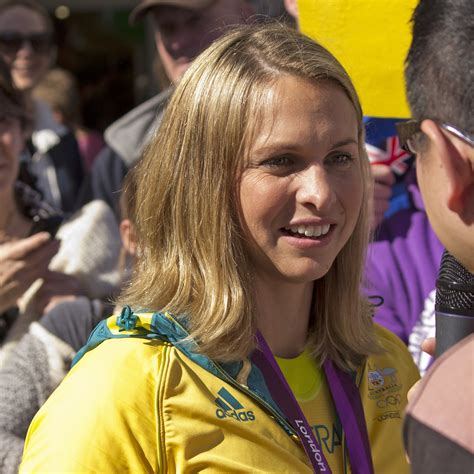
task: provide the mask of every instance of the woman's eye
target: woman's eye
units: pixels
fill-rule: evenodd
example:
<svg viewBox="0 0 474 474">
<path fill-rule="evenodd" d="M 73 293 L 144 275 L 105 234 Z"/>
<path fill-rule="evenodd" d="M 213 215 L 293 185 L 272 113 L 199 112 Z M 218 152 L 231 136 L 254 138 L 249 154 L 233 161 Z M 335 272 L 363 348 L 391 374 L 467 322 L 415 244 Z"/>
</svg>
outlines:
<svg viewBox="0 0 474 474">
<path fill-rule="evenodd" d="M 354 160 L 354 157 L 349 153 L 336 153 L 329 158 L 331 164 L 333 164 L 337 166 L 342 166 L 342 167 L 350 165 Z"/>
<path fill-rule="evenodd" d="M 278 156 L 280 157 L 276 157 L 266 160 L 260 164 L 263 166 L 271 168 L 276 168 L 287 167 L 294 163 L 290 156 Z"/>
</svg>

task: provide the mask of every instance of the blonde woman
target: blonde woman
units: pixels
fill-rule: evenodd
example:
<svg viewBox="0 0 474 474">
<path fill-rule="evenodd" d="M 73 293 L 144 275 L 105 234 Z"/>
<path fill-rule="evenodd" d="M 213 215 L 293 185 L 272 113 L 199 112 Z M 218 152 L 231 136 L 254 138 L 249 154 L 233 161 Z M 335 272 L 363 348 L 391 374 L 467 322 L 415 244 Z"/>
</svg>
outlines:
<svg viewBox="0 0 474 474">
<path fill-rule="evenodd" d="M 298 33 L 275 25 L 237 29 L 218 41 L 195 61 L 177 88 L 160 127 L 138 169 L 137 200 L 138 260 L 131 285 L 122 296 L 123 311 L 100 324 L 76 359 L 80 361 L 34 419 L 27 438 L 22 471 L 143 472 L 312 472 L 397 473 L 408 472 L 401 442 L 401 418 L 407 391 L 417 378 L 417 370 L 401 341 L 372 322 L 369 303 L 358 293 L 368 235 L 369 167 L 365 152 L 361 109 L 354 89 L 342 66 L 322 47 Z"/>
</svg>

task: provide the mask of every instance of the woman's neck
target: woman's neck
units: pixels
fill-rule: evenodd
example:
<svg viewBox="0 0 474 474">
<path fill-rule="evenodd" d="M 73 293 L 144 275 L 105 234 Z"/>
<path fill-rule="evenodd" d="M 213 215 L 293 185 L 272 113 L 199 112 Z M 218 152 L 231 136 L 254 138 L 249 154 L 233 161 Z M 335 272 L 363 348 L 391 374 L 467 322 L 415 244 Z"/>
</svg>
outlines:
<svg viewBox="0 0 474 474">
<path fill-rule="evenodd" d="M 285 282 L 280 285 L 259 279 L 256 281 L 257 301 L 259 311 L 258 316 L 258 327 L 275 356 L 286 358 L 296 357 L 305 349 L 313 291 L 313 284 L 290 284 Z"/>
</svg>

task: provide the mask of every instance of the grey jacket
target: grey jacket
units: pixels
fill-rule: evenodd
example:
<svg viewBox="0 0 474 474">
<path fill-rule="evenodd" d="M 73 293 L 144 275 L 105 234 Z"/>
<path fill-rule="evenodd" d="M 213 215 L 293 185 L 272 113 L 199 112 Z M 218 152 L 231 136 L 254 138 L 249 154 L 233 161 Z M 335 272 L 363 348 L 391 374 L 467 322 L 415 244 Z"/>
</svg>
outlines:
<svg viewBox="0 0 474 474">
<path fill-rule="evenodd" d="M 16 474 L 22 458 L 24 442 L 28 428 L 35 414 L 68 372 L 73 356 L 86 342 L 91 331 L 100 320 L 112 313 L 112 307 L 97 300 L 89 300 L 83 296 L 74 301 L 59 303 L 39 321 L 31 324 L 28 331 L 9 353 L 0 367 L 0 474 Z"/>
<path fill-rule="evenodd" d="M 100 153 L 95 161 L 90 174 L 81 191 L 79 202 L 79 207 L 94 199 L 101 199 L 108 203 L 118 217 L 119 211 L 118 204 L 122 182 L 129 168 L 133 166 L 140 158 L 145 147 L 161 122 L 163 114 L 173 89 L 170 88 L 155 96 L 137 107 L 115 122 L 106 130 L 104 136 L 107 145 Z"/>
</svg>

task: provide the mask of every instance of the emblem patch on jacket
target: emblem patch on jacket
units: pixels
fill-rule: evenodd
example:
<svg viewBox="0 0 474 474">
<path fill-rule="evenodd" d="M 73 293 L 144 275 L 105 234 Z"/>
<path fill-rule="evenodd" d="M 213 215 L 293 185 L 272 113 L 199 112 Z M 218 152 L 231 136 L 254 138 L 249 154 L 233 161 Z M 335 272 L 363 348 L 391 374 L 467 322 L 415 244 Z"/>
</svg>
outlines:
<svg viewBox="0 0 474 474">
<path fill-rule="evenodd" d="M 219 396 L 215 400 L 215 402 L 218 407 L 216 411 L 216 416 L 221 419 L 228 417 L 234 419 L 239 422 L 247 422 L 255 420 L 255 416 L 253 411 L 246 411 L 243 405 L 228 391 L 224 388 L 221 388 L 218 393 Z"/>
<path fill-rule="evenodd" d="M 402 387 L 397 378 L 397 369 L 390 367 L 379 368 L 376 366 L 372 367 L 368 366 L 368 394 L 369 398 L 375 401 L 378 408 L 382 413 L 376 417 L 377 421 L 383 421 L 395 418 L 401 418 L 400 408 L 401 400 L 401 395 L 398 393 Z"/>
</svg>

